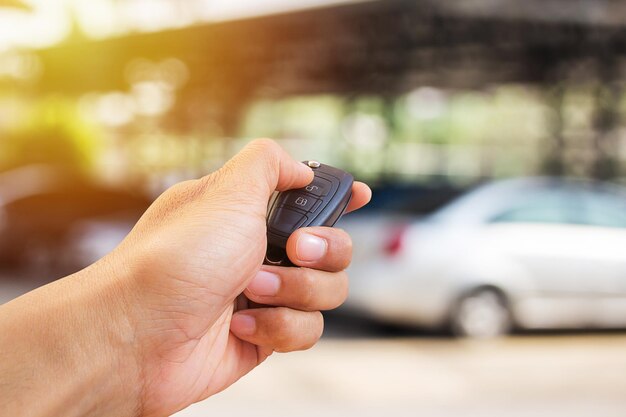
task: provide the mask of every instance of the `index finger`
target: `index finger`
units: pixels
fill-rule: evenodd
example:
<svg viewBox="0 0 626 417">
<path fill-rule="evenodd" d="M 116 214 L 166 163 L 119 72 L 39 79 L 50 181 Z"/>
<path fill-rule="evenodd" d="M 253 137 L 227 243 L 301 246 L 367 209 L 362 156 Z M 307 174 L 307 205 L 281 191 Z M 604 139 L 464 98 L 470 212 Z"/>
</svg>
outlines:
<svg viewBox="0 0 626 417">
<path fill-rule="evenodd" d="M 370 201 L 372 196 L 372 192 L 368 185 L 364 183 L 356 181 L 353 185 L 352 192 L 352 198 L 346 210 L 346 214 L 347 213 L 357 210 L 362 207 L 366 205 Z"/>
</svg>

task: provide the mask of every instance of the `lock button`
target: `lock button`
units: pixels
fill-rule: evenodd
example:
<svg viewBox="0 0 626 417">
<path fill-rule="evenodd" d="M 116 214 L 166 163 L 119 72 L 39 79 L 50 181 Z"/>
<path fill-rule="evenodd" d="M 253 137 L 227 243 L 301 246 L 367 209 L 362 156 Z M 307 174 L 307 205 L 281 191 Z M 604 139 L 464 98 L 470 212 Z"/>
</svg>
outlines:
<svg viewBox="0 0 626 417">
<path fill-rule="evenodd" d="M 315 210 L 321 201 L 318 199 L 310 195 L 298 193 L 292 193 L 287 195 L 284 201 L 284 205 L 290 207 L 308 212 Z"/>
</svg>

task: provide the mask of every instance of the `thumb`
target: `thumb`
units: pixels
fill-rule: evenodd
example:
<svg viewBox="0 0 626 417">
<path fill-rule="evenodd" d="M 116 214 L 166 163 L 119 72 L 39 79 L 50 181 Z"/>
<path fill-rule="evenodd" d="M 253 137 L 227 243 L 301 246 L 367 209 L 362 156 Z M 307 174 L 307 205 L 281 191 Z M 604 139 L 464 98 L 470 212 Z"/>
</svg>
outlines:
<svg viewBox="0 0 626 417">
<path fill-rule="evenodd" d="M 224 177 L 233 187 L 242 186 L 247 190 L 254 189 L 257 196 L 267 200 L 275 190 L 281 191 L 296 188 L 302 188 L 312 182 L 314 176 L 312 171 L 309 167 L 294 159 L 275 142 L 269 139 L 258 139 L 253 141 L 227 162 L 221 170 Z"/>
</svg>

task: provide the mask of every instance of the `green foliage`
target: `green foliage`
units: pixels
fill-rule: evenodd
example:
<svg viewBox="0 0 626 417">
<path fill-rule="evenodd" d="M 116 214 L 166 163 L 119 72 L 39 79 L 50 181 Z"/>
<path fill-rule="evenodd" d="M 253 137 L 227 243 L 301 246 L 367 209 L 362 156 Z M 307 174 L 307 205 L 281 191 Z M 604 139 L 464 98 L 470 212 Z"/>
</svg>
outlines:
<svg viewBox="0 0 626 417">
<path fill-rule="evenodd" d="M 274 138 L 297 137 L 323 140 L 337 135 L 343 114 L 343 103 L 341 98 L 327 95 L 307 97 L 293 97 L 275 101 L 269 100 L 262 100 L 252 103 L 247 110 L 240 131 L 241 137 L 270 137 Z"/>
</svg>

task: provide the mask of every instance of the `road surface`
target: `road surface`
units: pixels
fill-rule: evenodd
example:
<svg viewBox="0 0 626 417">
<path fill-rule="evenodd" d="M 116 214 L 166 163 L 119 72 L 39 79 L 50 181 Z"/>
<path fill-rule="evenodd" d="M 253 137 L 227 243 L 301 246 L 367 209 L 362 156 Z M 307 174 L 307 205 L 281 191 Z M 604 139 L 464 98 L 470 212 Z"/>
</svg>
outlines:
<svg viewBox="0 0 626 417">
<path fill-rule="evenodd" d="M 408 337 L 392 339 L 325 339 L 311 351 L 286 355 L 274 355 L 266 363 L 229 390 L 178 414 L 177 417 L 222 416 L 288 417 L 355 416 L 501 417 L 512 416 L 626 417 L 626 334 L 610 334 L 541 336 L 533 335 L 517 336 L 498 341 L 477 343 L 432 338 Z"/>
</svg>

